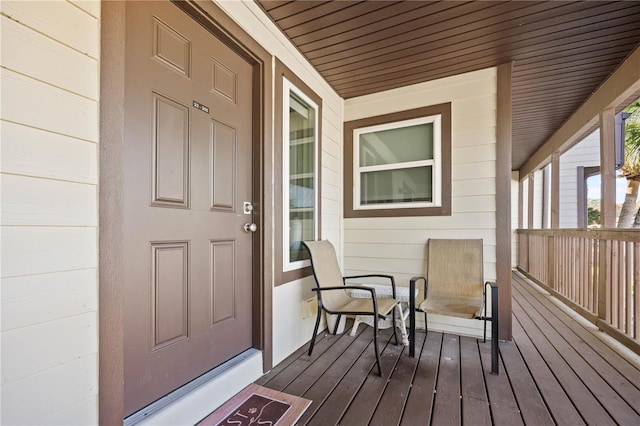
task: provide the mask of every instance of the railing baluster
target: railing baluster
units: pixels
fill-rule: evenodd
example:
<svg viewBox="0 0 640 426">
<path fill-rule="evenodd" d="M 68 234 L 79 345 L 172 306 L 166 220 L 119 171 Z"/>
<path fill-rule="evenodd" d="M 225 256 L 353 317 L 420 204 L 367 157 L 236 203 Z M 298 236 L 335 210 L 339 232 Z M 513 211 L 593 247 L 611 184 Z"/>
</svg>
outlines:
<svg viewBox="0 0 640 426">
<path fill-rule="evenodd" d="M 580 230 L 576 229 L 552 230 L 518 230 L 519 243 L 518 266 L 525 273 L 607 332 L 615 336 L 625 344 L 631 347 L 637 347 L 640 354 L 640 234 L 636 231 L 612 229 L 596 229 Z"/>
<path fill-rule="evenodd" d="M 633 320 L 634 324 L 633 330 L 634 330 L 632 337 L 636 339 L 636 340 L 640 340 L 640 243 L 634 243 L 634 259 L 633 263 L 634 275 L 633 294 L 634 316 Z"/>
<path fill-rule="evenodd" d="M 632 335 L 633 331 L 633 264 L 633 243 L 629 242 L 622 242 L 625 246 L 625 259 L 624 263 L 625 273 L 625 295 L 624 299 L 625 307 L 625 325 L 624 332 L 629 335 Z"/>
</svg>

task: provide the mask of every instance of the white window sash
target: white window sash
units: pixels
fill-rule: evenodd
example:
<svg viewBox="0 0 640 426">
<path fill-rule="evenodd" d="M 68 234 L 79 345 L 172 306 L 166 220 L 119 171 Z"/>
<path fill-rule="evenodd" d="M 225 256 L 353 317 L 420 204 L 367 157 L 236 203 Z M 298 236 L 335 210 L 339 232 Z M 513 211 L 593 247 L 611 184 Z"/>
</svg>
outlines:
<svg viewBox="0 0 640 426">
<path fill-rule="evenodd" d="M 291 271 L 310 266 L 310 260 L 295 261 L 291 263 L 289 242 L 290 238 L 290 172 L 289 165 L 291 140 L 290 142 L 290 135 L 289 110 L 290 106 L 290 93 L 292 92 L 306 103 L 310 107 L 314 109 L 314 163 L 313 167 L 314 189 L 314 238 L 317 238 L 319 214 L 317 207 L 319 205 L 318 190 L 319 177 L 318 164 L 319 157 L 318 146 L 318 105 L 287 79 L 283 76 L 283 111 L 282 136 L 283 134 L 282 155 L 283 185 L 282 189 L 283 233 L 283 243 L 282 247 L 283 259 L 283 272 Z"/>
<path fill-rule="evenodd" d="M 353 201 L 353 210 L 362 210 L 395 209 L 433 207 L 441 206 L 442 201 L 441 164 L 441 145 L 442 141 L 441 128 L 441 115 L 436 115 L 377 125 L 353 130 Z M 390 163 L 373 166 L 360 166 L 360 135 L 363 134 L 412 126 L 420 124 L 433 124 L 433 159 L 396 163 Z M 432 202 L 406 202 L 371 204 L 361 205 L 361 177 L 362 173 L 377 171 L 397 170 L 428 166 L 432 166 Z"/>
</svg>

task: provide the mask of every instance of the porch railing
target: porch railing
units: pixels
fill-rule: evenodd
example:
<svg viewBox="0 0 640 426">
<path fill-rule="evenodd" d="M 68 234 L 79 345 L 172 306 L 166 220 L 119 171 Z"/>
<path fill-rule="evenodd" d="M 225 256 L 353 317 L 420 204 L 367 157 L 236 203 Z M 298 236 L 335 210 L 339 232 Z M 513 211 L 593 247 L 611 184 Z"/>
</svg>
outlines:
<svg viewBox="0 0 640 426">
<path fill-rule="evenodd" d="M 609 229 L 608 230 L 548 229 L 546 230 L 518 230 L 518 269 L 548 290 L 586 318 L 636 352 L 640 354 L 640 231 Z"/>
</svg>

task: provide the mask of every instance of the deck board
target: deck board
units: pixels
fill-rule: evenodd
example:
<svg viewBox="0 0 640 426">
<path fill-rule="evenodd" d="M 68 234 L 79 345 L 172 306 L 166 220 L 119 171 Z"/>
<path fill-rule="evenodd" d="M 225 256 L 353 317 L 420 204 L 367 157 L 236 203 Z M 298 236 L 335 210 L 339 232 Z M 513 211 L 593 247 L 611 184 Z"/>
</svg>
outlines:
<svg viewBox="0 0 640 426">
<path fill-rule="evenodd" d="M 588 423 L 600 425 L 612 425 L 616 424 L 602 407 L 597 399 L 593 396 L 588 388 L 546 338 L 544 332 L 539 329 L 533 319 L 529 317 L 518 301 L 514 302 L 512 307 L 515 316 L 526 333 L 542 356 L 549 367 L 557 378 L 564 391 L 583 418 L 588 419 Z M 535 319 L 539 321 L 539 316 Z"/>
<path fill-rule="evenodd" d="M 371 340 L 361 356 L 343 378 L 338 386 L 324 401 L 322 405 L 311 418 L 306 417 L 299 423 L 317 426 L 322 426 L 328 424 L 337 424 L 343 416 L 375 365 L 375 356 L 373 350 L 373 341 Z M 381 338 L 381 344 L 386 342 Z M 367 335 L 372 336 L 372 331 Z"/>
<path fill-rule="evenodd" d="M 558 307 L 551 296 L 540 291 L 520 275 L 513 274 L 513 341 L 500 343 L 500 375 L 491 374 L 490 344 L 477 339 L 430 331 L 427 335 L 418 331 L 416 338 L 416 358 L 409 358 L 406 346 L 396 346 L 390 329 L 380 331 L 379 345 L 384 376 L 378 377 L 372 345 L 372 328 L 363 326 L 358 336 L 320 334 L 311 357 L 307 355 L 308 344 L 301 348 L 256 382 L 262 385 L 313 400 L 299 421 L 300 425 L 460 425 L 529 425 L 640 424 L 640 369 L 610 347 L 591 330 Z"/>
<path fill-rule="evenodd" d="M 490 406 L 492 419 L 495 424 L 516 426 L 524 424 L 519 409 L 517 402 L 509 381 L 510 372 L 506 371 L 501 359 L 499 367 L 501 373 L 496 375 L 491 373 L 491 352 L 489 342 L 479 345 L 481 359 L 485 375 L 485 379 Z M 500 345 L 501 347 L 507 345 Z"/>
<path fill-rule="evenodd" d="M 460 387 L 460 364 L 459 337 L 454 335 L 444 334 L 443 339 L 439 372 L 437 382 L 437 389 L 432 416 L 432 424 L 437 425 L 459 425 L 461 420 Z"/>
<path fill-rule="evenodd" d="M 461 384 L 462 406 L 462 424 L 467 425 L 471 424 L 476 425 L 491 425 L 491 416 L 489 408 L 489 402 L 487 394 L 477 340 L 469 337 L 461 337 L 460 341 L 461 363 Z"/>
<path fill-rule="evenodd" d="M 612 350 L 584 328 L 570 328 L 560 317 L 569 317 L 563 312 L 555 312 L 546 307 L 543 302 L 544 297 L 541 293 L 530 287 L 528 289 L 517 283 L 516 288 L 549 323 L 567 342 L 563 346 L 566 350 L 568 346 L 583 358 L 586 363 L 606 382 L 608 386 L 632 407 L 636 406 L 640 410 L 640 389 L 636 386 L 640 386 L 640 372 L 636 369 L 625 368 L 623 364 L 619 366 L 624 369 L 628 376 L 623 375 L 610 364 L 608 360 L 614 354 Z M 634 411 L 631 418 L 638 414 Z"/>
<path fill-rule="evenodd" d="M 576 375 L 591 392 L 609 415 L 617 422 L 622 425 L 631 424 L 637 424 L 640 419 L 638 415 L 603 378 L 600 373 L 585 361 L 582 352 L 589 352 L 583 343 L 576 348 L 570 345 L 565 336 L 553 327 L 553 314 L 543 307 L 539 311 L 536 301 L 523 297 L 520 302 L 522 307 L 528 312 L 537 312 L 539 318 L 539 323 L 545 323 L 545 337 L 558 353 L 566 362 L 567 366 L 574 371 Z M 572 334 L 569 329 L 565 334 Z"/>
<path fill-rule="evenodd" d="M 416 344 L 416 356 L 419 360 L 415 375 L 412 379 L 412 387 L 405 408 L 401 424 L 408 426 L 419 424 L 425 424 L 430 421 L 435 397 L 436 382 L 438 374 L 440 355 L 442 344 L 442 333 L 430 331 L 422 341 L 424 342 L 422 346 Z M 416 338 L 417 343 L 420 335 L 422 338 L 423 333 L 417 333 Z"/>
<path fill-rule="evenodd" d="M 403 351 L 404 346 L 397 346 L 390 342 L 381 355 L 381 363 L 383 376 L 377 375 L 377 367 L 373 367 L 356 396 L 340 421 L 340 424 L 369 424 L 374 414 L 386 387 L 389 375 L 394 369 Z"/>
<path fill-rule="evenodd" d="M 584 425 L 585 423 L 580 414 L 569 398 L 538 350 L 526 334 L 518 321 L 514 319 L 513 326 L 513 334 L 514 340 L 517 340 L 518 347 L 529 370 L 533 379 L 536 383 L 541 394 L 551 415 L 557 424 L 564 425 Z"/>
<path fill-rule="evenodd" d="M 335 361 L 318 380 L 313 383 L 309 390 L 303 394 L 303 397 L 312 401 L 311 405 L 307 409 L 300 420 L 301 424 L 312 417 L 351 368 L 361 357 L 365 349 L 369 347 L 373 333 L 369 326 L 367 329 L 361 332 L 345 353 L 340 356 Z"/>
<path fill-rule="evenodd" d="M 521 416 L 525 424 L 541 426 L 550 425 L 554 424 L 553 420 L 535 383 L 529 372 L 523 359 L 518 349 L 515 345 L 503 345 L 501 349 L 501 355 L 504 365 L 505 371 L 509 373 L 509 380 L 518 404 Z"/>
<path fill-rule="evenodd" d="M 404 378 L 409 377 L 414 377 L 419 358 L 410 358 L 406 356 L 401 356 L 391 376 L 376 410 L 370 424 L 385 426 L 395 424 L 399 424 L 408 395 L 411 389 L 411 383 Z M 422 345 L 425 336 L 421 335 L 416 341 L 416 345 Z"/>
</svg>

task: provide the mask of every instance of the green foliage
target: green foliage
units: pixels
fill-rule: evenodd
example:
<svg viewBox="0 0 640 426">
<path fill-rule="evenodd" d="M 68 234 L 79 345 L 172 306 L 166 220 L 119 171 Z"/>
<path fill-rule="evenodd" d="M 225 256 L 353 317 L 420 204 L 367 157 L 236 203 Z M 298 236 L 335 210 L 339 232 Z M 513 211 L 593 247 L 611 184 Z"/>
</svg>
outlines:
<svg viewBox="0 0 640 426">
<path fill-rule="evenodd" d="M 588 207 L 587 212 L 587 220 L 588 226 L 597 225 L 601 224 L 600 223 L 600 212 L 599 210 L 592 207 Z"/>
<path fill-rule="evenodd" d="M 623 111 L 632 114 L 626 119 L 625 140 L 625 163 L 622 168 L 623 176 L 628 177 L 640 176 L 640 99 L 637 99 Z"/>
</svg>

